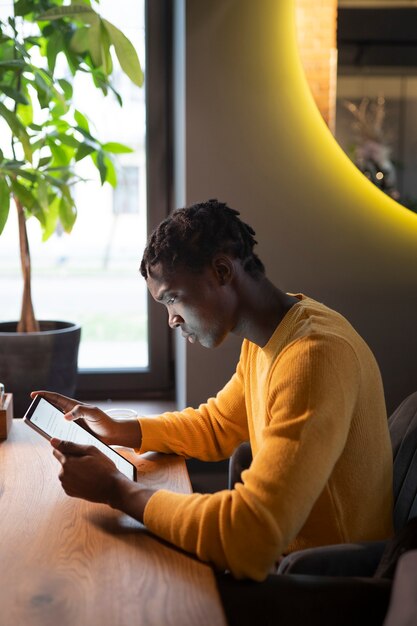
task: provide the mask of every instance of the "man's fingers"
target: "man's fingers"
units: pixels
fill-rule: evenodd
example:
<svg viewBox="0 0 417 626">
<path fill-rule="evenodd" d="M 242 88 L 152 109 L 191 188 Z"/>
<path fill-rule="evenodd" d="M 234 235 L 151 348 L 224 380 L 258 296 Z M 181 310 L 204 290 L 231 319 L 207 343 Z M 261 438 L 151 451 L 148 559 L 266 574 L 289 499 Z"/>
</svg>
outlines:
<svg viewBox="0 0 417 626">
<path fill-rule="evenodd" d="M 78 404 L 74 406 L 64 414 L 64 418 L 70 421 L 78 419 L 83 417 L 84 415 L 84 408 L 82 405 Z"/>
<path fill-rule="evenodd" d="M 53 455 L 62 465 L 65 460 L 65 457 L 58 449 L 54 448 L 53 453 Z"/>
<path fill-rule="evenodd" d="M 51 438 L 51 444 L 54 448 L 54 455 L 57 450 L 61 455 L 68 456 L 84 456 L 92 453 L 92 451 L 95 450 L 94 446 L 77 444 L 69 441 L 62 441 L 56 438 Z M 55 458 L 59 458 L 58 456 Z"/>
<path fill-rule="evenodd" d="M 63 411 L 68 412 L 76 405 L 79 403 L 75 400 L 55 392 L 40 390 L 36 391 L 32 391 L 30 395 L 32 399 L 39 395 L 44 398 Z"/>
</svg>

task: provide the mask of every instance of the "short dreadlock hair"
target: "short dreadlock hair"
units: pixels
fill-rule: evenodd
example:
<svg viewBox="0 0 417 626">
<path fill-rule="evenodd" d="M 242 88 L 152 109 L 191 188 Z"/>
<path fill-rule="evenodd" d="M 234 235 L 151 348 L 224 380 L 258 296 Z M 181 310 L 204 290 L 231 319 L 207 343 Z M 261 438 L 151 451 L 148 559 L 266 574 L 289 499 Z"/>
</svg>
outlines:
<svg viewBox="0 0 417 626">
<path fill-rule="evenodd" d="M 140 271 L 144 278 L 148 278 L 148 269 L 156 264 L 161 263 L 165 272 L 170 273 L 180 265 L 198 273 L 210 263 L 215 254 L 223 252 L 241 260 L 243 268 L 251 275 L 255 277 L 265 272 L 264 264 L 252 250 L 257 243 L 254 237 L 255 233 L 253 229 L 239 218 L 239 212 L 231 208 L 215 199 L 211 199 L 205 202 L 196 204 L 189 207 L 176 210 L 155 229 L 150 236 L 144 252 L 140 267 Z"/>
</svg>

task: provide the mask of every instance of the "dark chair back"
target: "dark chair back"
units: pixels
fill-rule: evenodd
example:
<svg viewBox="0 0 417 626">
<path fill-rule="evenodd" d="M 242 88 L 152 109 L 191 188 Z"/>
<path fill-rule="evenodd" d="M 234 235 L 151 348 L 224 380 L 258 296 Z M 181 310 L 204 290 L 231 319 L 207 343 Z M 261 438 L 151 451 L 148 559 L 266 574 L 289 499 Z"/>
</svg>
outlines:
<svg viewBox="0 0 417 626">
<path fill-rule="evenodd" d="M 229 464 L 228 485 L 229 490 L 234 488 L 235 483 L 242 482 L 241 475 L 244 470 L 248 469 L 252 461 L 252 456 L 251 447 L 249 442 L 242 442 L 235 450 L 230 458 Z"/>
<path fill-rule="evenodd" d="M 394 527 L 396 531 L 404 527 L 408 520 L 417 516 L 417 392 L 414 392 L 405 399 L 389 418 L 389 427 L 392 444 L 394 468 L 393 477 L 394 509 Z"/>
</svg>

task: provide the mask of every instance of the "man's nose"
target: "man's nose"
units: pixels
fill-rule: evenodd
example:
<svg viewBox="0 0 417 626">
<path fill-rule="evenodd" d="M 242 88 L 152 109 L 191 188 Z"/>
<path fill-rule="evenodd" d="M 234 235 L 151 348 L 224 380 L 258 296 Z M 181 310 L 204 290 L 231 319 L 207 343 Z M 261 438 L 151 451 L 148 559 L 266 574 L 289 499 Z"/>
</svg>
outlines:
<svg viewBox="0 0 417 626">
<path fill-rule="evenodd" d="M 183 319 L 179 315 L 175 314 L 169 314 L 169 316 L 168 323 L 171 328 L 174 329 L 178 327 L 183 323 Z"/>
</svg>

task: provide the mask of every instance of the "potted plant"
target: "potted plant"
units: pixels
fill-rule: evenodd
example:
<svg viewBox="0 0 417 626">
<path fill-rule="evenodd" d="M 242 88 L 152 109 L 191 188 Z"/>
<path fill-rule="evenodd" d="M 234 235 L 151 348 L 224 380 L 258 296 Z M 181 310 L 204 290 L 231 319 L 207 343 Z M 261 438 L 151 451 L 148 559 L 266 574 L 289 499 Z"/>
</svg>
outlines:
<svg viewBox="0 0 417 626">
<path fill-rule="evenodd" d="M 0 120 L 9 132 L 8 145 L 0 145 L 0 235 L 14 206 L 18 214 L 19 238 L 23 283 L 23 294 L 20 321 L 0 323 L 0 379 L 14 395 L 16 416 L 21 417 L 28 403 L 28 392 L 35 387 L 50 388 L 69 395 L 75 392 L 80 327 L 75 323 L 56 321 L 38 321 L 35 317 L 31 294 L 31 268 L 29 244 L 26 223 L 29 218 L 37 219 L 41 226 L 44 240 L 48 239 L 59 224 L 67 232 L 71 231 L 77 216 L 73 195 L 73 186 L 82 182 L 76 168 L 78 162 L 87 158 L 92 160 L 99 173 L 101 182 L 116 186 L 116 172 L 111 155 L 132 150 L 118 142 L 104 143 L 96 137 L 85 114 L 73 105 L 73 80 L 78 73 L 89 74 L 95 86 L 105 97 L 110 93 L 122 104 L 122 99 L 111 84 L 113 65 L 112 54 L 116 54 L 122 70 L 138 87 L 143 84 L 143 76 L 139 60 L 133 46 L 123 33 L 97 13 L 90 0 L 80 0 L 64 7 L 63 0 L 17 0 L 14 4 L 14 14 L 0 23 Z M 58 70 L 57 59 L 65 59 L 65 77 Z"/>
</svg>

